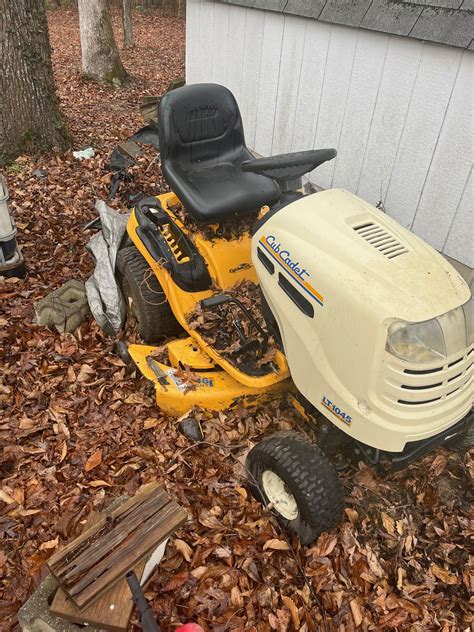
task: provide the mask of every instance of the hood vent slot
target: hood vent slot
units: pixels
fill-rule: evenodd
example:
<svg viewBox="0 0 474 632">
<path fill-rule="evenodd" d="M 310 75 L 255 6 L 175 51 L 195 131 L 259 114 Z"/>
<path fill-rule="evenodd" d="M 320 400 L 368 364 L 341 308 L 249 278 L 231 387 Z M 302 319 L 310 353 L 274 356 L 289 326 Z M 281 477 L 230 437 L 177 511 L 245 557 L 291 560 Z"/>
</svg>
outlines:
<svg viewBox="0 0 474 632">
<path fill-rule="evenodd" d="M 358 226 L 354 226 L 354 230 L 362 237 L 382 254 L 389 259 L 392 259 L 408 252 L 408 249 L 395 237 L 384 228 L 375 222 L 366 222 Z"/>
</svg>

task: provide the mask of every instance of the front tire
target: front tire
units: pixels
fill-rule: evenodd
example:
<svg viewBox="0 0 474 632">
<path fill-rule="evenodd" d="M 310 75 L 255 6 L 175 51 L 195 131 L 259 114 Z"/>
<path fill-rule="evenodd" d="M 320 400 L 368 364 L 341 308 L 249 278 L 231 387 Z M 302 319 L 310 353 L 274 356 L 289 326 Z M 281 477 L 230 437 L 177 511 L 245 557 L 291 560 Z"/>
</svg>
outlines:
<svg viewBox="0 0 474 632">
<path fill-rule="evenodd" d="M 134 245 L 119 250 L 116 261 L 116 271 L 118 280 L 127 305 L 127 310 L 138 320 L 138 330 L 144 342 L 152 343 L 162 338 L 174 335 L 180 332 L 181 328 L 172 311 L 160 283 L 144 258 Z"/>
<path fill-rule="evenodd" d="M 281 432 L 265 438 L 251 449 L 247 457 L 246 466 L 248 483 L 254 497 L 265 505 L 271 504 L 282 527 L 298 535 L 303 545 L 312 544 L 322 532 L 331 529 L 342 519 L 343 501 L 343 493 L 336 473 L 331 464 L 318 447 L 309 441 L 300 432 Z"/>
</svg>

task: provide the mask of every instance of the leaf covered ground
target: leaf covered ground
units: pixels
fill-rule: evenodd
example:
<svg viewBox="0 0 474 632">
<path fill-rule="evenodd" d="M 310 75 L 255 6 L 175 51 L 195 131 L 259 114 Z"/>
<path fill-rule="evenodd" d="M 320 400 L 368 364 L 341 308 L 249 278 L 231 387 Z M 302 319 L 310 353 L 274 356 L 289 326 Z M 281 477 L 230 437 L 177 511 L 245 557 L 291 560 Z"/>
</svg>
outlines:
<svg viewBox="0 0 474 632">
<path fill-rule="evenodd" d="M 133 494 L 142 483 L 157 479 L 189 511 L 190 521 L 178 533 L 146 592 L 164 632 L 187 620 L 197 621 L 207 630 L 299 631 L 330 630 L 468 630 L 472 624 L 473 560 L 472 484 L 474 452 L 464 449 L 438 450 L 400 473 L 383 476 L 362 465 L 344 467 L 342 474 L 347 506 L 344 522 L 331 533 L 323 534 L 314 546 L 302 548 L 296 540 L 286 540 L 270 516 L 249 496 L 242 474 L 242 458 L 249 446 L 268 432 L 295 427 L 298 418 L 283 401 L 258 410 L 216 414 L 203 423 L 205 442 L 196 447 L 178 432 L 175 420 L 162 415 L 155 405 L 147 383 L 112 353 L 112 343 L 89 318 L 74 335 L 61 335 L 35 324 L 33 303 L 71 278 L 88 278 L 93 264 L 83 247 L 91 235 L 80 228 L 94 217 L 94 199 L 106 196 L 110 175 L 105 168 L 112 147 L 142 125 L 136 106 L 142 96 L 162 93 L 170 80 L 184 73 L 184 21 L 152 14 L 133 15 L 137 48 L 123 54 L 123 61 L 132 74 L 132 83 L 124 89 L 97 86 L 81 79 L 78 20 L 76 12 L 63 10 L 49 14 L 54 67 L 59 96 L 77 149 L 93 146 L 97 155 L 85 163 L 74 160 L 71 153 L 39 157 L 22 156 L 5 172 L 29 274 L 26 280 L 0 282 L 0 446 L 0 541 L 0 630 L 16 627 L 15 614 L 44 576 L 44 561 L 80 531 L 88 514 L 122 494 Z M 154 195 L 164 188 L 158 164 L 144 154 L 135 170 L 135 179 L 127 185 Z M 43 177 L 32 175 L 41 168 Z"/>
</svg>

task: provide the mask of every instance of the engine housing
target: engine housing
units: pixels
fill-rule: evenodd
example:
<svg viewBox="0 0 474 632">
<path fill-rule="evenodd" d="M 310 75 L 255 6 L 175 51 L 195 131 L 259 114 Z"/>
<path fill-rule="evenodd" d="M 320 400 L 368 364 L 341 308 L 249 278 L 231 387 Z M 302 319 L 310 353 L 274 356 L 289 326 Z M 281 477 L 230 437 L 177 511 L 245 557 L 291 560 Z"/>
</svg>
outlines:
<svg viewBox="0 0 474 632">
<path fill-rule="evenodd" d="M 388 327 L 396 320 L 418 323 L 439 316 L 464 304 L 470 299 L 471 293 L 465 281 L 443 256 L 383 212 L 354 195 L 341 189 L 331 189 L 304 197 L 285 206 L 261 224 L 252 238 L 252 257 L 265 299 L 278 325 L 292 378 L 300 393 L 338 427 L 354 438 L 372 447 L 394 452 L 402 451 L 406 443 L 434 436 L 453 425 L 468 413 L 472 405 L 472 367 L 474 355 L 472 345 L 437 362 L 419 364 L 403 361 L 386 350 Z"/>
</svg>

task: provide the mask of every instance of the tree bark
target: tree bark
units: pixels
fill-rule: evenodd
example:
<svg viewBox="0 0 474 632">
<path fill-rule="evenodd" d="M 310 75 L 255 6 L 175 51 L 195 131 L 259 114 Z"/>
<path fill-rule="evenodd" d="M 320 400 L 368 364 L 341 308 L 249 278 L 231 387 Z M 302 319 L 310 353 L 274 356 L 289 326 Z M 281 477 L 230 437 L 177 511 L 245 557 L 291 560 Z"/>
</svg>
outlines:
<svg viewBox="0 0 474 632">
<path fill-rule="evenodd" d="M 122 10 L 123 26 L 124 44 L 125 48 L 130 48 L 134 47 L 134 42 L 132 26 L 131 0 L 122 0 Z"/>
<path fill-rule="evenodd" d="M 0 0 L 0 165 L 11 161 L 21 154 L 47 150 L 55 146 L 64 149 L 68 144 L 69 139 L 65 125 L 59 110 L 59 105 L 54 85 L 48 29 L 44 0 Z"/>
<path fill-rule="evenodd" d="M 111 18 L 107 7 L 106 0 L 78 0 L 81 45 L 82 53 L 82 68 L 85 75 L 94 79 L 120 85 L 126 81 L 127 75 L 120 59 L 112 28 Z"/>
</svg>

